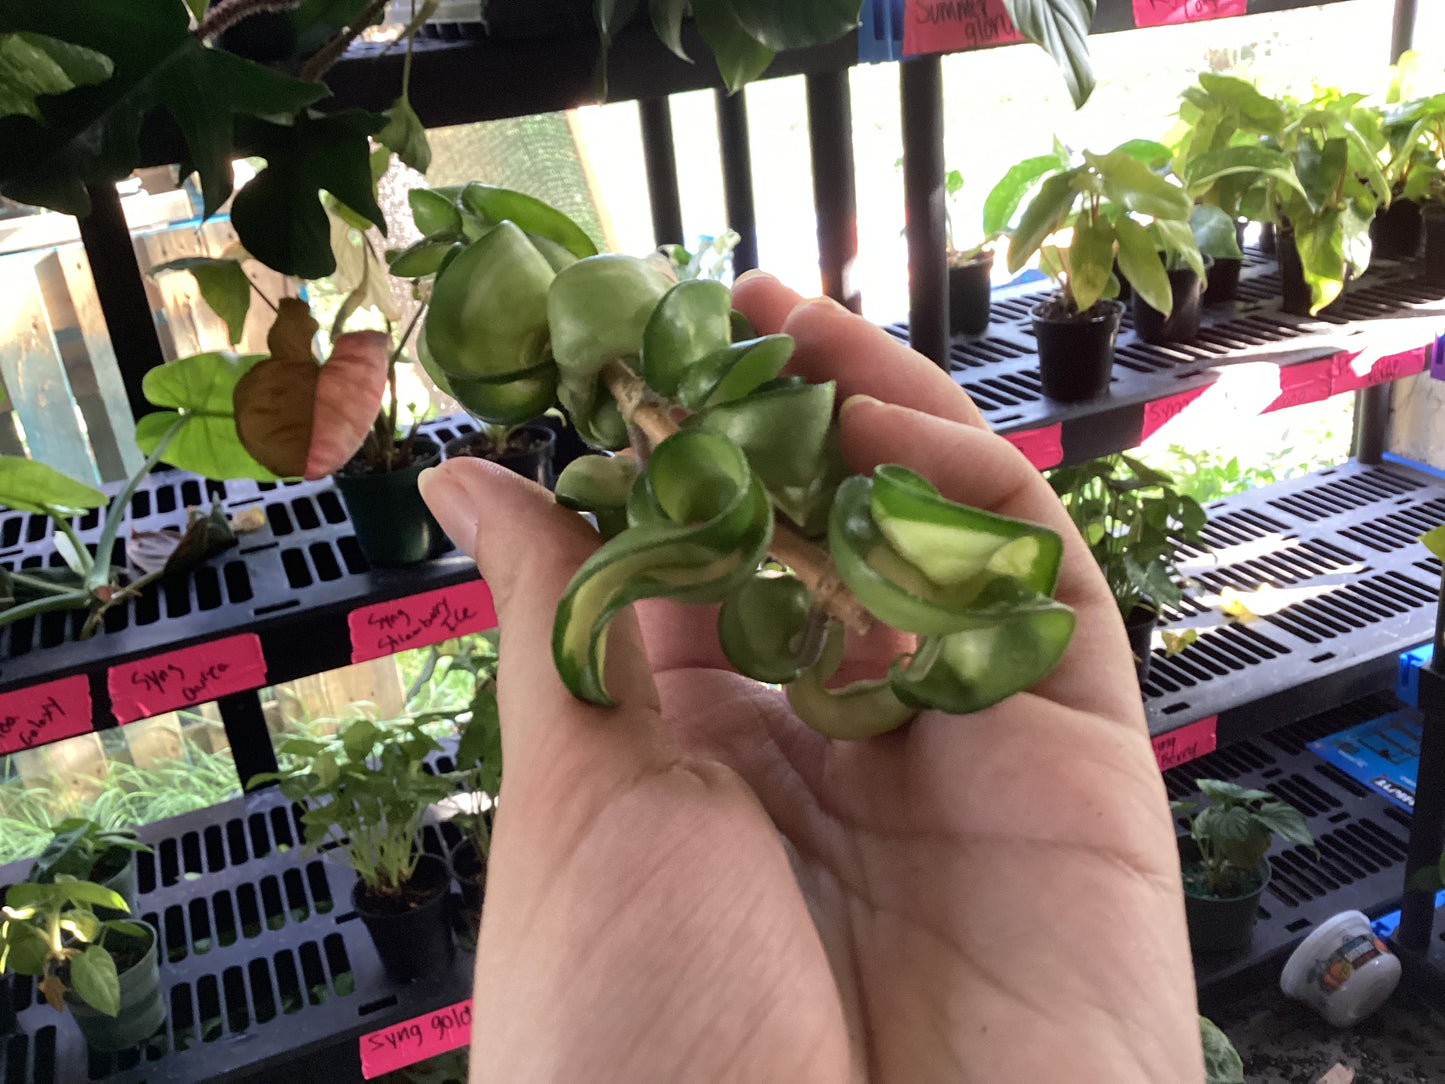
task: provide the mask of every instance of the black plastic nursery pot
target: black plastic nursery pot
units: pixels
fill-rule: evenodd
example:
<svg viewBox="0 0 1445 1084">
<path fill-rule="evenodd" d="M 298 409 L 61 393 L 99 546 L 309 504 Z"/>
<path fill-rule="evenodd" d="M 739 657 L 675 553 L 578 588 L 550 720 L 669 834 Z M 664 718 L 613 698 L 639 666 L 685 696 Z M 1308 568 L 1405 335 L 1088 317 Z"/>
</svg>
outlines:
<svg viewBox="0 0 1445 1084">
<path fill-rule="evenodd" d="M 1044 395 L 1061 402 L 1076 402 L 1096 398 L 1106 393 L 1110 384 L 1115 347 L 1123 306 L 1117 301 L 1101 300 L 1084 313 L 1062 316 L 1051 314 L 1057 303 L 1050 299 L 1032 309 L 1033 329 L 1037 340 L 1041 381 Z"/>
<path fill-rule="evenodd" d="M 1298 316 L 1310 316 L 1311 294 L 1310 288 L 1304 277 L 1302 265 L 1292 230 L 1281 230 L 1277 231 L 1277 253 L 1280 272 L 1282 296 L 1281 309 L 1286 313 Z"/>
<path fill-rule="evenodd" d="M 459 889 L 464 910 L 477 911 L 481 909 L 485 891 L 486 864 L 478 855 L 474 842 L 470 839 L 465 839 L 452 850 L 449 859 L 452 876 Z"/>
<path fill-rule="evenodd" d="M 1397 198 L 1392 200 L 1390 206 L 1377 212 L 1370 226 L 1373 254 L 1383 258 L 1407 260 L 1414 259 L 1419 253 L 1423 232 L 1423 219 L 1420 205 L 1412 200 Z"/>
<path fill-rule="evenodd" d="M 17 1024 L 17 1016 L 11 989 L 11 978 L 7 975 L 0 975 L 0 1038 L 7 1036 L 13 1032 Z"/>
<path fill-rule="evenodd" d="M 1135 291 L 1132 300 L 1134 329 L 1139 338 L 1148 343 L 1157 344 L 1192 342 L 1198 335 L 1201 315 L 1203 283 L 1191 268 L 1168 271 L 1172 300 L 1171 313 L 1166 317 L 1151 306 Z"/>
<path fill-rule="evenodd" d="M 475 457 L 495 462 L 549 489 L 555 486 L 554 458 L 557 441 L 556 433 L 550 428 L 538 423 L 527 423 L 513 430 L 508 441 L 508 450 L 499 456 L 486 433 L 478 432 L 464 435 L 447 442 L 444 449 L 444 458 Z"/>
<path fill-rule="evenodd" d="M 422 855 L 408 887 L 421 902 L 391 901 L 370 895 L 360 880 L 352 888 L 352 905 L 372 939 L 387 975 L 392 981 L 407 982 L 447 968 L 454 957 L 454 944 L 447 906 L 450 877 L 446 862 L 433 855 Z"/>
<path fill-rule="evenodd" d="M 1240 275 L 1243 265 L 1243 259 L 1230 257 L 1213 257 L 1202 299 L 1203 304 L 1207 306 L 1222 304 L 1233 300 L 1237 297 Z M 1235 225 L 1236 238 L 1239 246 L 1244 244 L 1244 223 L 1238 220 Z"/>
<path fill-rule="evenodd" d="M 1199 861 L 1199 852 L 1193 840 L 1186 836 L 1179 839 L 1181 863 L 1186 870 L 1184 893 L 1187 924 L 1191 948 L 1196 955 L 1233 953 L 1247 948 L 1251 941 L 1257 920 L 1261 896 L 1270 879 L 1270 865 L 1266 858 L 1254 873 L 1259 884 L 1250 892 L 1226 898 L 1218 898 L 1191 892 L 1189 885 L 1188 868 Z"/>
<path fill-rule="evenodd" d="M 129 913 L 99 906 L 93 907 L 97 916 L 103 919 L 129 919 L 136 911 L 136 861 L 134 852 L 126 851 L 126 863 L 117 870 L 110 871 L 99 868 L 93 869 L 90 878 L 117 893 L 126 901 L 130 909 Z"/>
<path fill-rule="evenodd" d="M 948 267 L 950 335 L 981 335 L 988 327 L 990 316 L 991 292 L 991 275 L 994 257 L 990 250 L 978 254 L 967 261 Z"/>
<path fill-rule="evenodd" d="M 1152 655 L 1152 637 L 1159 620 L 1159 614 L 1148 605 L 1141 604 L 1135 606 L 1125 618 L 1125 627 L 1130 647 L 1134 657 L 1137 677 L 1141 686 L 1146 682 L 1150 670 Z"/>
<path fill-rule="evenodd" d="M 1445 287 L 1445 208 L 1432 208 L 1424 216 L 1425 238 L 1425 277 L 1429 283 L 1436 286 Z"/>
<path fill-rule="evenodd" d="M 442 537 L 440 528 L 425 505 L 417 486 L 417 479 L 422 470 L 440 462 L 440 450 L 434 441 L 419 439 L 415 442 L 413 462 L 407 467 L 387 473 L 362 473 L 355 460 L 332 476 L 356 532 L 357 542 L 368 561 L 375 566 L 399 566 L 413 564 L 426 558 L 434 543 Z"/>
<path fill-rule="evenodd" d="M 157 946 L 157 931 L 147 923 L 131 919 L 146 930 L 149 943 L 138 961 L 119 969 L 120 1009 L 114 1018 L 89 1006 L 68 989 L 63 998 L 87 1044 L 96 1051 L 118 1051 L 128 1049 L 146 1040 L 164 1024 L 166 1011 L 160 988 Z M 106 947 L 114 954 L 122 950 L 123 943 L 127 940 L 134 944 L 135 939 L 127 939 L 113 932 L 106 938 Z"/>
</svg>

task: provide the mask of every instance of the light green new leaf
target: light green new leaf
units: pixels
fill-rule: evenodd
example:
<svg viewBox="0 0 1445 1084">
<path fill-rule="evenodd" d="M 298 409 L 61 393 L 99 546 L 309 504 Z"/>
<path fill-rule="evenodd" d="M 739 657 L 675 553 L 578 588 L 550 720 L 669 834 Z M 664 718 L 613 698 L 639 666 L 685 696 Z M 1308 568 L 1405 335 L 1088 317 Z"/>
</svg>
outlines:
<svg viewBox="0 0 1445 1084">
<path fill-rule="evenodd" d="M 120 991 L 119 980 L 114 960 L 108 951 L 97 945 L 92 945 L 72 960 L 70 965 L 71 981 L 75 993 L 91 1007 L 107 1016 L 114 1017 L 118 1014 L 120 1006 Z"/>
<path fill-rule="evenodd" d="M 1172 311 L 1172 293 L 1167 273 L 1148 230 L 1126 216 L 1120 216 L 1115 223 L 1118 246 L 1118 259 L 1120 270 L 1134 289 L 1150 306 L 1167 317 Z"/>
<path fill-rule="evenodd" d="M 1137 159 L 1119 150 L 1100 156 L 1085 153 L 1085 158 L 1100 176 L 1105 197 L 1130 211 L 1167 219 L 1188 220 L 1194 202 L 1184 189 L 1171 183 Z"/>
<path fill-rule="evenodd" d="M 148 271 L 151 278 L 168 272 L 183 271 L 191 273 L 204 301 L 226 323 L 229 342 L 234 345 L 241 339 L 251 299 L 251 283 L 238 259 L 195 256 L 182 258 L 154 266 Z"/>
<path fill-rule="evenodd" d="M 1114 148 L 1114 153 L 1124 154 L 1142 163 L 1152 170 L 1162 170 L 1170 164 L 1173 154 L 1170 148 L 1156 141 L 1143 139 L 1131 139 Z"/>
<path fill-rule="evenodd" d="M 1058 64 L 1076 108 L 1081 107 L 1089 99 L 1095 84 L 1089 57 L 1087 38 L 1096 8 L 1096 0 L 1003 0 L 1004 7 L 1014 25 L 1025 38 L 1044 48 Z"/>
<path fill-rule="evenodd" d="M 60 94 L 78 85 L 99 83 L 109 78 L 113 69 L 111 61 L 102 54 L 38 34 L 0 34 L 0 116 L 23 115 L 41 121 L 42 116 L 36 101 L 37 96 Z"/>
<path fill-rule="evenodd" d="M 1190 223 L 1164 219 L 1158 219 L 1149 227 L 1157 242 L 1156 247 L 1175 259 L 1180 259 L 1202 279 L 1206 276 L 1202 256 L 1197 246 L 1192 228 Z"/>
<path fill-rule="evenodd" d="M 148 401 L 161 409 L 142 417 L 136 425 L 136 440 L 142 451 L 149 455 L 181 416 L 189 419 L 167 446 L 163 459 L 172 465 L 217 480 L 244 478 L 273 482 L 276 476 L 262 466 L 243 448 L 236 433 L 233 398 L 236 383 L 263 355 L 238 355 L 222 352 L 210 352 L 179 359 L 148 371 L 141 387 Z"/>
<path fill-rule="evenodd" d="M 1073 239 L 1069 251 L 1069 288 L 1079 313 L 1087 311 L 1100 299 L 1110 279 L 1114 258 L 1115 229 L 1108 219 L 1101 216 L 1096 220 L 1082 215 L 1074 226 Z"/>
<path fill-rule="evenodd" d="M 397 98 L 386 112 L 387 123 L 375 137 L 378 142 L 395 153 L 404 164 L 424 174 L 428 171 L 431 161 L 431 151 L 425 129 L 405 95 Z"/>
<path fill-rule="evenodd" d="M 1077 167 L 1048 177 L 1023 213 L 1018 227 L 1011 236 L 1008 264 L 1010 273 L 1018 272 L 1047 237 L 1061 227 L 1077 196 L 1073 183 L 1084 167 Z"/>
<path fill-rule="evenodd" d="M 991 239 L 1006 232 L 1022 199 L 1042 176 L 1052 171 L 1066 169 L 1068 164 L 1067 155 L 1057 153 L 1029 158 L 1012 166 L 988 194 L 983 205 L 983 231 L 986 239 Z"/>
<path fill-rule="evenodd" d="M 108 501 L 106 495 L 94 488 L 77 481 L 42 463 L 20 456 L 2 456 L 0 460 L 0 504 L 14 510 L 43 514 L 74 514 L 86 510 L 104 507 Z"/>
<path fill-rule="evenodd" d="M 1442 524 L 1419 536 L 1419 540 L 1433 555 L 1445 562 L 1445 524 Z"/>
<path fill-rule="evenodd" d="M 699 33 L 712 52 L 717 66 L 729 93 L 734 93 L 747 83 L 761 75 L 773 59 L 774 51 L 751 36 L 739 21 L 731 0 L 692 0 L 692 7 Z"/>
<path fill-rule="evenodd" d="M 1191 159 L 1186 166 L 1185 180 L 1190 192 L 1201 193 L 1223 177 L 1259 175 L 1270 178 L 1290 189 L 1306 195 L 1290 159 L 1281 151 L 1259 145 L 1238 145 L 1207 151 Z"/>
</svg>

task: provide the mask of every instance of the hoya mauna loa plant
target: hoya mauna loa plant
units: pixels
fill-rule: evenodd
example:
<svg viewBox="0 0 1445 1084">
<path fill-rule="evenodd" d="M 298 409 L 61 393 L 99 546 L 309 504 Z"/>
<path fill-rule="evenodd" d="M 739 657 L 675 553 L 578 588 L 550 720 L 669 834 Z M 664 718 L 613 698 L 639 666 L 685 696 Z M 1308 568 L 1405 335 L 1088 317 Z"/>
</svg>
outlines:
<svg viewBox="0 0 1445 1084">
<path fill-rule="evenodd" d="M 722 648 L 740 673 L 787 687 L 792 704 L 812 726 L 837 737 L 861 737 L 898 727 L 923 708 L 970 713 L 1035 683 L 1057 663 L 1071 636 L 1075 616 L 1052 598 L 1063 548 L 1051 530 L 946 501 L 926 479 L 895 465 L 850 478 L 839 453 L 834 387 L 784 373 L 794 345 L 787 335 L 758 335 L 732 307 L 729 289 L 708 279 L 677 282 L 653 261 L 600 253 L 565 216 L 528 196 L 476 184 L 412 194 L 413 211 L 424 239 L 392 259 L 392 271 L 433 281 L 419 352 L 463 404 L 486 422 L 511 422 L 560 401 L 585 439 L 601 449 L 633 448 L 633 457 L 587 457 L 565 470 L 556 487 L 559 503 L 594 514 L 606 543 L 578 572 L 559 602 L 552 649 L 561 680 L 581 699 L 612 704 L 602 673 L 607 624 L 622 608 L 645 597 L 721 606 L 717 629 Z M 826 683 L 841 663 L 844 627 L 863 631 L 879 621 L 916 637 L 917 649 L 896 659 L 886 675 L 835 690 Z"/>
</svg>

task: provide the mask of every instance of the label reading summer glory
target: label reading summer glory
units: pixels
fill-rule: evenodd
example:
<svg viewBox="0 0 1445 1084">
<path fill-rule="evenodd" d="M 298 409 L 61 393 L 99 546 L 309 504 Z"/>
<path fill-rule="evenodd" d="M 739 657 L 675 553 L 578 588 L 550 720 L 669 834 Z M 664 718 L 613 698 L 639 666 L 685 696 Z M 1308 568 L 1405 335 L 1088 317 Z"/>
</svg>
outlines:
<svg viewBox="0 0 1445 1084">
<path fill-rule="evenodd" d="M 247 633 L 201 644 L 113 667 L 109 670 L 107 682 L 115 718 L 122 724 L 150 717 L 175 709 L 212 701 L 222 696 L 257 688 L 266 683 L 266 667 L 260 640 L 255 633 Z"/>
<path fill-rule="evenodd" d="M 468 999 L 430 1014 L 416 1017 L 364 1035 L 360 1038 L 360 1056 L 363 1078 L 369 1080 L 465 1045 L 470 1039 L 472 1000 Z"/>
<path fill-rule="evenodd" d="M 1205 387 L 1186 391 L 1145 403 L 1143 411 L 1143 425 L 1140 441 L 1146 440 L 1183 412 L 1187 406 L 1200 397 L 1209 389 Z"/>
<path fill-rule="evenodd" d="M 1246 14 L 1246 0 L 1133 0 L 1132 7 L 1136 27 L 1148 27 L 1202 21 Z"/>
<path fill-rule="evenodd" d="M 90 731 L 92 727 L 92 708 L 88 680 L 83 674 L 16 690 L 0 696 L 0 754 L 9 754 Z"/>
<path fill-rule="evenodd" d="M 1002 0 L 908 0 L 905 11 L 903 51 L 907 56 L 961 51 L 985 46 L 1020 42 L 1024 39 L 1007 16 Z"/>
<path fill-rule="evenodd" d="M 456 637 L 495 628 L 497 622 L 490 592 L 484 581 L 473 581 L 356 609 L 348 615 L 353 664 L 383 657 L 408 649 L 432 645 Z"/>
<path fill-rule="evenodd" d="M 1216 747 L 1216 735 L 1217 716 L 1209 716 L 1181 728 L 1153 737 L 1152 743 L 1159 770 L 1164 771 L 1214 751 Z"/>
</svg>

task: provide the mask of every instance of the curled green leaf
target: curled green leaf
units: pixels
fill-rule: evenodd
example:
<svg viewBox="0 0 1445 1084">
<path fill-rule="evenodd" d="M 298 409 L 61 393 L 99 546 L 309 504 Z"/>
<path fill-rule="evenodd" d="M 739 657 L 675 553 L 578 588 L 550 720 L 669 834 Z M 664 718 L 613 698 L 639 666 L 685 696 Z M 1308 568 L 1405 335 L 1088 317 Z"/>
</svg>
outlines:
<svg viewBox="0 0 1445 1084">
<path fill-rule="evenodd" d="M 725 656 L 739 672 L 758 681 L 784 685 L 797 679 L 810 661 L 806 658 L 813 602 L 807 589 L 795 576 L 772 573 L 758 573 L 747 580 L 723 603 L 718 616 L 718 639 Z"/>
</svg>

